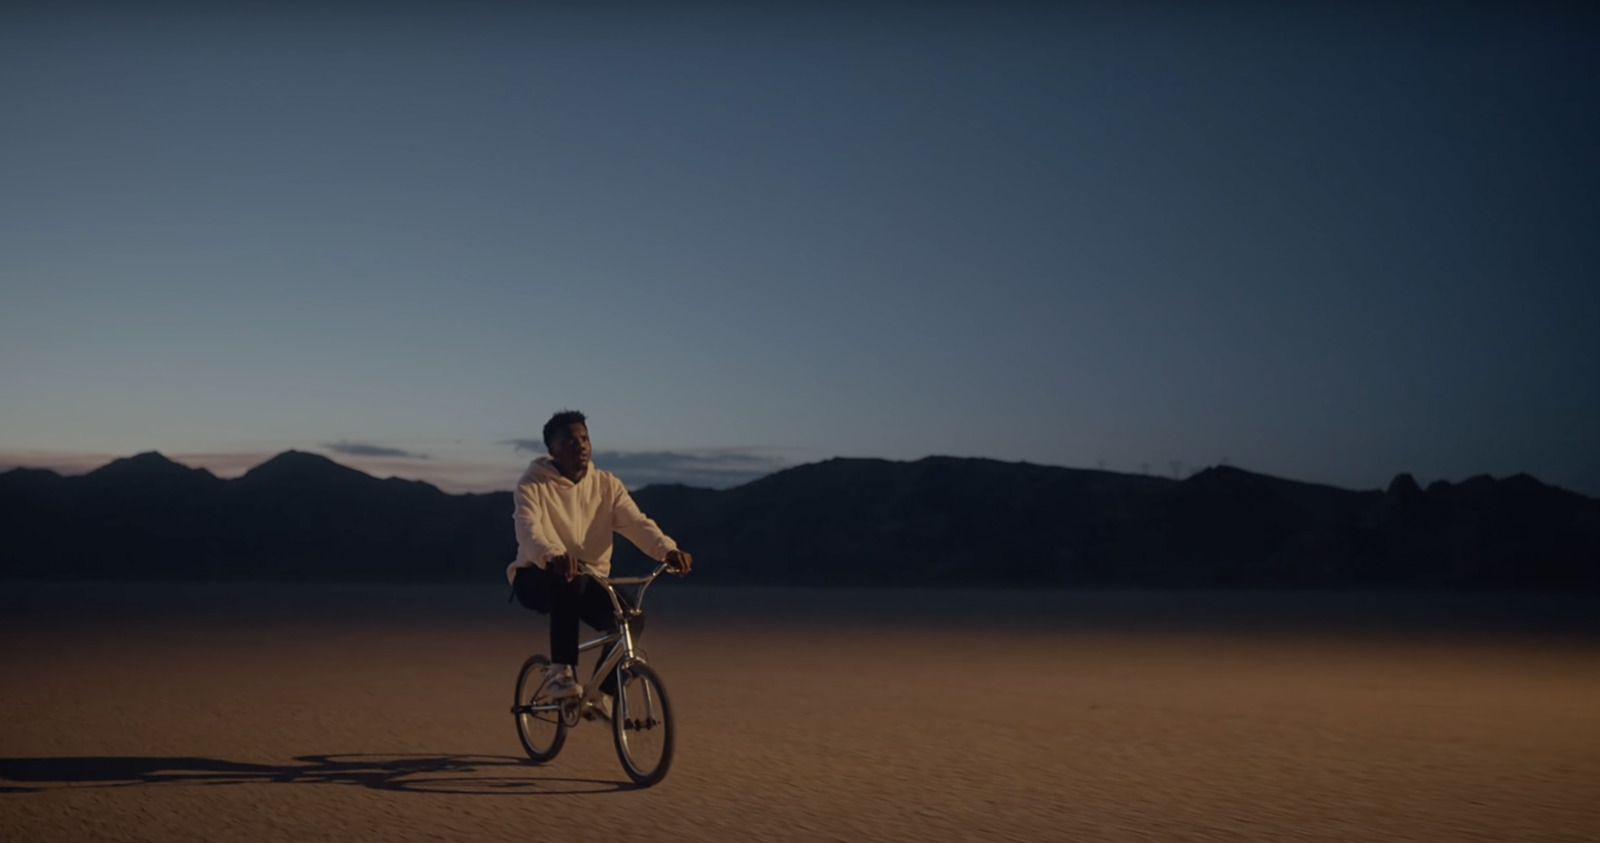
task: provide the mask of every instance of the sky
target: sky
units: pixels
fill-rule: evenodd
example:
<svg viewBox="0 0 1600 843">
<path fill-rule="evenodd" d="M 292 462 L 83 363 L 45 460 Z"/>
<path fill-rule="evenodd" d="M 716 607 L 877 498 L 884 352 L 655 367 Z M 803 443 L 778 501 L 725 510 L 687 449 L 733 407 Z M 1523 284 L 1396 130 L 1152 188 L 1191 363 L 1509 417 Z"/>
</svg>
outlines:
<svg viewBox="0 0 1600 843">
<path fill-rule="evenodd" d="M 150 449 L 230 477 L 284 449 L 312 451 L 379 475 L 423 478 L 454 492 L 507 489 L 538 448 L 543 420 L 565 407 L 588 412 L 597 462 L 628 481 L 729 486 L 786 466 L 840 456 L 907 460 L 940 454 L 1178 476 L 1217 463 L 1344 488 L 1381 488 L 1402 471 L 1423 481 L 1521 473 L 1600 496 L 1600 17 L 1559 5 L 1076 4 L 674 4 L 670 8 L 597 4 L 120 4 L 56 4 L 0 9 L 0 463 L 78 471 Z"/>
</svg>

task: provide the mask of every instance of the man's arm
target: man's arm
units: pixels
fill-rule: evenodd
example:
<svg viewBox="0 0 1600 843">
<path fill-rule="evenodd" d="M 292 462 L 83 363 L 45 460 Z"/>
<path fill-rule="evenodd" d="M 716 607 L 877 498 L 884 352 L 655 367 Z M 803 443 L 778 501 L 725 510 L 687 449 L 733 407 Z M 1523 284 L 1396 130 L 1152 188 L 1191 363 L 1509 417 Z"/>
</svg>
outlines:
<svg viewBox="0 0 1600 843">
<path fill-rule="evenodd" d="M 541 567 L 551 558 L 565 555 L 566 549 L 544 532 L 539 515 L 537 495 L 532 484 L 521 484 L 514 491 L 514 513 L 513 517 L 518 547 L 518 556 L 512 567 L 524 567 L 527 561 Z"/>
<path fill-rule="evenodd" d="M 648 556 L 657 561 L 668 561 L 676 567 L 680 565 L 679 559 L 688 555 L 680 552 L 675 541 L 666 535 L 655 522 L 641 511 L 623 484 L 613 475 L 611 479 L 613 486 L 613 526 L 616 532 L 621 533 Z"/>
</svg>

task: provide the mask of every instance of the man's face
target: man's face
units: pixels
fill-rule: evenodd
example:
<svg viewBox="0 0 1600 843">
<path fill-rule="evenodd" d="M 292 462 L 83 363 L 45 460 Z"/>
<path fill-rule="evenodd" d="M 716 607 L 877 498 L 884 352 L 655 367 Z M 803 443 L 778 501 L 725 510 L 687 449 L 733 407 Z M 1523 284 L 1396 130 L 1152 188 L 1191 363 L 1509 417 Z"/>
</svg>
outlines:
<svg viewBox="0 0 1600 843">
<path fill-rule="evenodd" d="M 550 455 L 559 468 L 578 468 L 586 465 L 591 455 L 591 445 L 586 425 L 582 423 L 572 423 L 563 429 L 556 431 L 548 447 Z"/>
</svg>

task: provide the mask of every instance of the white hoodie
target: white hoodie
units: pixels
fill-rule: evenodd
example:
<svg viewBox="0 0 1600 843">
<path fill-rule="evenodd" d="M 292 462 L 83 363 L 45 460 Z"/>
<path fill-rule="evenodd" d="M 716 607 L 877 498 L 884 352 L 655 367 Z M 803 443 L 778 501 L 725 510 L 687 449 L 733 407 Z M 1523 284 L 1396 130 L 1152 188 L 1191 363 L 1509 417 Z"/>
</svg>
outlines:
<svg viewBox="0 0 1600 843">
<path fill-rule="evenodd" d="M 609 472 L 596 469 L 591 462 L 584 477 L 575 484 L 562 475 L 547 455 L 534 460 L 519 480 L 514 495 L 514 523 L 518 546 L 517 558 L 507 568 L 508 581 L 514 581 L 517 569 L 532 566 L 543 568 L 550 558 L 564 553 L 585 561 L 601 575 L 609 575 L 613 532 L 620 532 L 651 558 L 662 562 L 668 552 L 677 548 L 676 543 L 639 509 L 620 480 Z"/>
</svg>

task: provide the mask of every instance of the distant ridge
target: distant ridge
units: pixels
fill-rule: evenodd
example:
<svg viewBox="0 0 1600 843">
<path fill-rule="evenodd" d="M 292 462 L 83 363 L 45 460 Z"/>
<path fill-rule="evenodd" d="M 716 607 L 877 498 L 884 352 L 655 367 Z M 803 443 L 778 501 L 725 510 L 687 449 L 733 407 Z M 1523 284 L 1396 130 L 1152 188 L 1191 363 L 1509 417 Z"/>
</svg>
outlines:
<svg viewBox="0 0 1600 843">
<path fill-rule="evenodd" d="M 1600 502 L 1521 474 L 1499 481 L 1485 476 L 1420 488 L 1410 475 L 1398 475 L 1385 490 L 1355 491 L 1256 474 L 1236 467 L 1210 467 L 1184 480 L 970 458 L 930 457 L 912 462 L 841 458 L 793 467 L 734 488 L 717 491 L 677 485 L 650 486 L 634 494 L 640 505 L 698 557 L 696 580 L 705 584 L 1080 587 L 1245 587 L 1600 588 Z M 379 479 L 316 454 L 288 450 L 230 481 L 149 452 L 117 460 L 78 478 L 30 468 L 0 472 L 0 579 L 474 580 L 497 583 L 515 552 L 509 492 L 453 496 L 419 480 Z M 622 567 L 646 563 L 619 537 L 616 563 Z"/>
<path fill-rule="evenodd" d="M 172 461 L 159 453 L 151 451 L 124 458 L 118 458 L 84 476 L 97 482 L 114 482 L 124 480 L 143 482 L 159 478 L 199 478 L 218 479 L 210 471 L 203 468 L 191 468 Z"/>
<path fill-rule="evenodd" d="M 354 480 L 358 478 L 375 479 L 361 471 L 340 464 L 325 456 L 289 449 L 248 470 L 240 479 L 256 482 L 278 478 L 323 479 L 339 478 Z"/>
</svg>

